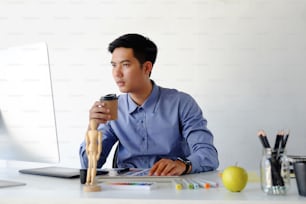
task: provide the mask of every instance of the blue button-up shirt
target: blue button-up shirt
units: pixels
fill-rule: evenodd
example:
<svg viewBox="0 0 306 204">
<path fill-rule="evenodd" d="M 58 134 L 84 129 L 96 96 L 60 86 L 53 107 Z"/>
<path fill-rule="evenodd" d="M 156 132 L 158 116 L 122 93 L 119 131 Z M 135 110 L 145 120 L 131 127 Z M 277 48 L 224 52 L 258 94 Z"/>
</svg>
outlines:
<svg viewBox="0 0 306 204">
<path fill-rule="evenodd" d="M 138 106 L 131 98 L 128 94 L 120 95 L 118 101 L 118 119 L 114 121 L 109 121 L 105 124 L 100 124 L 98 128 L 103 133 L 102 152 L 98 164 L 99 169 L 105 162 L 113 145 L 119 140 L 119 145 L 117 163 L 118 167 L 151 168 L 155 162 L 163 158 L 173 159 L 174 160 L 178 157 L 184 158 L 190 160 L 192 164 L 192 173 L 214 170 L 219 166 L 217 151 L 213 144 L 213 135 L 207 128 L 207 121 L 203 118 L 201 109 L 190 95 L 173 89 L 162 88 L 153 82 L 153 89 L 150 95 L 142 106 Z M 80 148 L 81 168 L 87 168 L 88 161 L 85 150 L 85 142 L 83 142 Z"/>
</svg>

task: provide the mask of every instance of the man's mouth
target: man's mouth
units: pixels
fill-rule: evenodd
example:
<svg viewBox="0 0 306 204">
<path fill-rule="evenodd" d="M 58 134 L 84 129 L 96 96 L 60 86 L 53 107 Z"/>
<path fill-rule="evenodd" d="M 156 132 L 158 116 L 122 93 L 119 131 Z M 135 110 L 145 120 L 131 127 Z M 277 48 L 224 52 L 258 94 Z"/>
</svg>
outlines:
<svg viewBox="0 0 306 204">
<path fill-rule="evenodd" d="M 116 82 L 119 87 L 122 86 L 124 86 L 125 82 L 121 80 Z"/>
</svg>

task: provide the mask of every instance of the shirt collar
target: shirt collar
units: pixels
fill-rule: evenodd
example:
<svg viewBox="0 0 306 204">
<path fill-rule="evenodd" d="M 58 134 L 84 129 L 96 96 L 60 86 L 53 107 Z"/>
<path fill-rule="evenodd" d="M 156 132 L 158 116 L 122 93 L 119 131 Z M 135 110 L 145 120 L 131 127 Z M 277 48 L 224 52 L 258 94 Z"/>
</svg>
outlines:
<svg viewBox="0 0 306 204">
<path fill-rule="evenodd" d="M 129 114 L 133 113 L 138 107 L 142 107 L 145 110 L 150 112 L 154 112 L 154 110 L 158 100 L 160 92 L 159 88 L 152 79 L 151 81 L 153 86 L 152 89 L 151 93 L 142 106 L 138 106 L 132 99 L 128 93 L 128 110 Z"/>
</svg>

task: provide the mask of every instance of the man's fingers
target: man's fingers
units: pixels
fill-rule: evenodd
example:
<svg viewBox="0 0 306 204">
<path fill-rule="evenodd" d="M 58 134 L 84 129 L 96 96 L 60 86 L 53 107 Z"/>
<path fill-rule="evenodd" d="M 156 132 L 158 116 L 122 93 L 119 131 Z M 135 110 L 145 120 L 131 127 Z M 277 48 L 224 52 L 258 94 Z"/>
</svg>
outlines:
<svg viewBox="0 0 306 204">
<path fill-rule="evenodd" d="M 110 121 L 111 115 L 109 114 L 110 110 L 109 109 L 104 107 L 105 104 L 101 102 L 97 101 L 96 101 L 92 107 L 89 112 L 89 118 L 90 120 L 93 119 L 99 124 L 100 123 L 106 123 L 109 119 Z"/>
<path fill-rule="evenodd" d="M 166 159 L 162 159 L 160 160 L 154 164 L 149 173 L 149 175 L 164 176 L 180 175 L 179 170 L 177 167 L 176 162 L 172 161 L 174 160 Z"/>
</svg>

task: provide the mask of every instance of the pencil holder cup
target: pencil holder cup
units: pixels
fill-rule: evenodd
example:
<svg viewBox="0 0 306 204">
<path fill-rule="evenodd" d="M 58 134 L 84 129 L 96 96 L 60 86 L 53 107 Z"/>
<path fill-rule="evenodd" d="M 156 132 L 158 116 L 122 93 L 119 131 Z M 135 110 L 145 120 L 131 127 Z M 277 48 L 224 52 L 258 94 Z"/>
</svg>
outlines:
<svg viewBox="0 0 306 204">
<path fill-rule="evenodd" d="M 287 192 L 290 186 L 290 169 L 289 160 L 286 154 L 286 153 L 285 149 L 279 152 L 275 152 L 270 148 L 264 148 L 263 151 L 262 158 L 260 164 L 260 172 L 261 184 L 261 188 L 266 194 L 271 195 L 285 195 Z"/>
<path fill-rule="evenodd" d="M 306 196 L 306 161 L 297 161 L 293 163 L 294 167 L 294 171 L 297 185 L 298 189 L 298 192 L 300 196 Z"/>
</svg>

